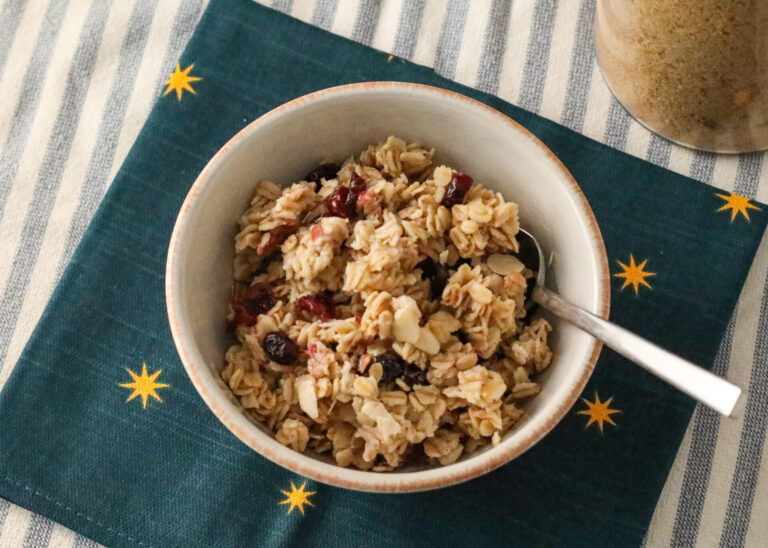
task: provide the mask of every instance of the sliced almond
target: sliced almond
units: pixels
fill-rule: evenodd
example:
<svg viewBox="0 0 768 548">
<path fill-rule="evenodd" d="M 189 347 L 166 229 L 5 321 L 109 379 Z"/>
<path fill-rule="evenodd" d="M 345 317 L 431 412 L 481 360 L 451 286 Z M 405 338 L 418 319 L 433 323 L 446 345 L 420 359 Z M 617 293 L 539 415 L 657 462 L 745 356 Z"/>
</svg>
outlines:
<svg viewBox="0 0 768 548">
<path fill-rule="evenodd" d="M 411 297 L 406 296 L 402 296 L 393 300 L 392 304 L 395 311 L 393 325 L 393 334 L 396 340 L 413 344 L 418 340 L 419 334 L 419 326 L 421 317 L 421 313 L 416 303 Z"/>
<path fill-rule="evenodd" d="M 494 254 L 488 257 L 487 264 L 491 271 L 497 274 L 504 276 L 513 273 L 519 273 L 523 271 L 525 267 L 521 261 L 512 255 L 500 254 Z"/>
<path fill-rule="evenodd" d="M 417 340 L 413 343 L 415 347 L 431 355 L 437 354 L 440 349 L 440 343 L 432 332 L 427 327 L 423 327 L 417 330 L 418 336 Z"/>
<path fill-rule="evenodd" d="M 469 290 L 470 295 L 474 301 L 482 305 L 489 304 L 493 301 L 493 293 L 488 288 L 477 282 L 472 284 Z"/>
<path fill-rule="evenodd" d="M 315 389 L 315 379 L 310 375 L 302 375 L 297 378 L 295 382 L 300 407 L 308 416 L 314 419 L 318 418 L 318 412 L 317 399 Z"/>
</svg>

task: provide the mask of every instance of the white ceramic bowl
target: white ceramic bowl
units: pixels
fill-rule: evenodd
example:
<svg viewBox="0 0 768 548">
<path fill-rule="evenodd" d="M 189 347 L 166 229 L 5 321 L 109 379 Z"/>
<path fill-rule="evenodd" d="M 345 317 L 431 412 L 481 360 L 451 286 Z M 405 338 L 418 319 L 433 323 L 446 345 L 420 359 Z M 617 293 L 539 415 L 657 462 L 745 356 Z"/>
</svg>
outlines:
<svg viewBox="0 0 768 548">
<path fill-rule="evenodd" d="M 479 102 L 445 90 L 410 83 L 376 82 L 333 87 L 293 100 L 260 117 L 238 133 L 209 162 L 192 187 L 180 211 L 170 243 L 166 275 L 167 310 L 174 340 L 188 375 L 207 405 L 230 431 L 261 455 L 296 473 L 339 487 L 378 492 L 406 492 L 448 486 L 483 474 L 520 455 L 547 434 L 572 407 L 591 374 L 601 347 L 598 342 L 571 326 L 554 319 L 552 347 L 557 359 L 541 378 L 543 391 L 526 406 L 527 418 L 509 432 L 500 444 L 449 466 L 390 473 L 375 473 L 337 467 L 332 461 L 297 453 L 277 442 L 245 413 L 219 376 L 226 350 L 233 341 L 224 321 L 232 279 L 233 242 L 237 220 L 249 202 L 256 179 L 267 178 L 284 185 L 299 180 L 321 161 L 340 160 L 392 134 L 437 149 L 437 161 L 461 170 L 520 205 L 521 224 L 538 237 L 552 263 L 548 270 L 548 285 L 573 302 L 602 317 L 608 316 L 610 283 L 604 244 L 590 207 L 573 178 L 548 148 L 515 121 Z"/>
</svg>

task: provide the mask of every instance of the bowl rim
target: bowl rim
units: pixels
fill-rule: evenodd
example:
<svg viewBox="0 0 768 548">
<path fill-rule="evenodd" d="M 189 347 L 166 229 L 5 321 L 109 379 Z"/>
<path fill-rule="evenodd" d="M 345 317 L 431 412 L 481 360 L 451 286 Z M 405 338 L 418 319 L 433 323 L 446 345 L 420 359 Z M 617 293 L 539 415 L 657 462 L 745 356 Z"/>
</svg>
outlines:
<svg viewBox="0 0 768 548">
<path fill-rule="evenodd" d="M 550 149 L 526 128 L 505 114 L 479 101 L 455 92 L 433 86 L 400 81 L 374 81 L 348 84 L 322 89 L 294 99 L 273 109 L 246 125 L 215 153 L 200 173 L 188 192 L 178 214 L 169 243 L 165 277 L 166 307 L 172 336 L 179 356 L 190 380 L 208 407 L 233 434 L 257 453 L 292 472 L 332 486 L 363 491 L 385 493 L 404 493 L 446 487 L 481 476 L 516 458 L 538 442 L 560 422 L 577 401 L 592 373 L 602 348 L 602 343 L 594 338 L 587 356 L 580 366 L 582 372 L 570 385 L 567 396 L 548 409 L 541 410 L 545 415 L 542 426 L 513 442 L 509 439 L 490 450 L 456 463 L 416 472 L 395 472 L 383 473 L 344 468 L 315 459 L 284 446 L 248 420 L 216 381 L 205 364 L 194 361 L 186 347 L 181 319 L 182 313 L 176 295 L 180 273 L 176 265 L 187 218 L 201 189 L 206 185 L 213 170 L 236 144 L 269 120 L 303 104 L 329 95 L 392 89 L 399 92 L 411 92 L 440 95 L 444 99 L 459 101 L 488 112 L 539 147 L 559 171 L 587 225 L 587 232 L 599 270 L 596 315 L 608 319 L 610 304 L 610 275 L 606 250 L 600 230 L 591 208 L 581 189 L 569 171 Z"/>
</svg>

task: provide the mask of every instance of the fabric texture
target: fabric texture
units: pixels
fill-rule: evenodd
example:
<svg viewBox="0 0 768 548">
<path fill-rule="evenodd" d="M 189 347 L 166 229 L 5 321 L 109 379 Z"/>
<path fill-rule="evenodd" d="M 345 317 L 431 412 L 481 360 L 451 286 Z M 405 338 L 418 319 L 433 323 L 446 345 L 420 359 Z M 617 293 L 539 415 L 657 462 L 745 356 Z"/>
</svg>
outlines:
<svg viewBox="0 0 768 548">
<path fill-rule="evenodd" d="M 198 0 L 90 2 L 4 0 L 0 5 L 0 85 L 5 99 L 0 106 L 1 157 L 0 202 L 3 206 L 0 222 L 0 287 L 5 293 L 0 304 L 0 386 L 7 379 L 56 282 L 162 86 L 206 2 Z M 712 185 L 766 201 L 764 155 L 721 156 L 691 152 L 652 136 L 626 115 L 605 88 L 592 52 L 591 30 L 594 1 L 552 2 L 547 0 L 485 1 L 441 1 L 275 0 L 274 7 L 323 28 L 434 68 L 442 75 L 525 106 L 607 144 Z M 768 453 L 764 443 L 768 412 L 760 395 L 764 393 L 766 357 L 765 288 L 768 254 L 762 246 L 716 359 L 716 370 L 747 388 L 750 402 L 743 418 L 725 421 L 703 407 L 696 410 L 648 533 L 648 544 L 753 545 L 767 538 L 768 522 L 760 518 L 768 503 L 768 474 L 760 473 Z M 90 542 L 45 519 L 0 500 L 0 545 L 82 546 Z M 75 92 L 86 95 L 83 103 L 73 102 Z M 43 151 L 53 150 L 45 164 Z"/>
<path fill-rule="evenodd" d="M 518 460 L 479 480 L 438 492 L 393 496 L 352 493 L 304 480 L 267 462 L 232 437 L 212 416 L 188 382 L 171 341 L 164 312 L 163 271 L 168 236 L 180 204 L 198 172 L 219 147 L 247 121 L 295 96 L 336 84 L 377 79 L 418 81 L 461 91 L 507 113 L 540 136 L 573 172 L 591 203 L 605 238 L 614 277 L 612 308 L 615 320 L 699 363 L 710 365 L 766 224 L 765 206 L 755 205 L 744 213 L 720 209 L 734 198 L 611 149 L 491 96 L 458 86 L 425 69 L 334 37 L 243 0 L 219 0 L 210 6 L 175 71 L 201 80 L 189 81 L 196 93 L 183 90 L 160 99 L 118 174 L 0 398 L 1 495 L 108 545 L 320 544 L 445 545 L 508 543 L 511 530 L 519 544 L 573 543 L 638 544 L 642 539 L 694 406 L 691 400 L 606 350 L 581 402 L 548 437 Z M 127 399 L 145 363 L 163 401 Z M 312 505 L 288 513 L 283 496 L 307 487 Z M 618 410 L 605 422 L 600 407 Z"/>
</svg>

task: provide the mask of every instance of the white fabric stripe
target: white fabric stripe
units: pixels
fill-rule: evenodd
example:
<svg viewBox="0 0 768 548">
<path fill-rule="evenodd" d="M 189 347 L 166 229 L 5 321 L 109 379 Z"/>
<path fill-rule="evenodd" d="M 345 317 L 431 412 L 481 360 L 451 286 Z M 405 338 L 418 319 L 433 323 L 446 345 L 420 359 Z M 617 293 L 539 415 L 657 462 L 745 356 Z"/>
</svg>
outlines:
<svg viewBox="0 0 768 548">
<path fill-rule="evenodd" d="M 521 88 L 526 59 L 526 52 L 530 38 L 534 9 L 534 2 L 518 1 L 513 2 L 507 41 L 506 53 L 504 57 L 498 92 L 499 96 L 513 103 L 517 103 Z"/>
<path fill-rule="evenodd" d="M 349 36 L 353 32 L 356 15 L 359 2 L 358 0 L 339 0 L 338 6 L 336 12 L 336 16 L 333 22 L 332 32 L 344 36 Z"/>
<path fill-rule="evenodd" d="M 22 546 L 24 537 L 33 514 L 15 505 L 11 505 L 8 511 L 4 525 L 0 533 L 0 547 L 5 547 L 14 548 Z"/>
<path fill-rule="evenodd" d="M 491 0 L 477 0 L 470 3 L 466 16 L 460 50 L 458 54 L 455 75 L 456 80 L 475 86 L 477 77 L 479 65 L 483 49 L 483 42 L 480 37 L 484 36 L 490 14 Z"/>
<path fill-rule="evenodd" d="M 548 76 L 545 81 L 542 93 L 541 104 L 539 111 L 541 115 L 551 119 L 560 121 L 562 118 L 570 69 L 573 63 L 573 56 L 568 54 L 573 51 L 575 42 L 576 26 L 579 21 L 579 14 L 581 10 L 580 2 L 557 2 L 553 9 L 555 10 L 551 46 L 547 66 Z"/>
<path fill-rule="evenodd" d="M 72 548 L 75 543 L 76 536 L 74 532 L 58 524 L 54 524 L 48 546 L 48 548 Z"/>
<path fill-rule="evenodd" d="M 427 0 L 421 18 L 421 23 L 413 56 L 413 62 L 430 67 L 434 65 L 437 48 L 440 39 L 441 31 L 446 14 L 447 6 L 447 2 L 440 0 Z"/>
<path fill-rule="evenodd" d="M 14 37 L 26 4 L 26 0 L 7 0 L 2 6 L 0 13 L 0 75 L 3 74 L 5 66 Z"/>
<path fill-rule="evenodd" d="M 20 96 L 22 87 L 27 79 L 27 71 L 23 67 L 27 66 L 32 56 L 39 37 L 41 27 L 45 20 L 46 5 L 42 3 L 28 4 L 18 25 L 13 42 L 8 52 L 8 58 L 12 60 L 23 59 L 25 64 L 21 66 L 13 66 L 14 70 L 10 70 L 0 73 L 0 97 L 7 99 L 0 102 L 0 143 L 5 143 L 11 127 L 11 120 L 17 105 L 16 99 Z M 1 201 L 4 196 L 0 196 Z M 13 63 L 17 65 L 22 63 Z"/>
<path fill-rule="evenodd" d="M 392 51 L 395 43 L 395 38 L 402 9 L 403 4 L 403 0 L 388 0 L 380 3 L 378 22 L 374 25 L 375 30 L 372 36 L 371 46 L 382 51 Z"/>
<path fill-rule="evenodd" d="M 611 107 L 611 96 L 610 91 L 605 84 L 595 58 L 592 62 L 592 76 L 588 94 L 585 117 L 583 126 L 581 130 L 585 135 L 598 141 L 602 140 L 605 133 Z"/>
<path fill-rule="evenodd" d="M 306 22 L 310 21 L 314 11 L 315 1 L 313 0 L 301 0 L 303 1 L 293 2 L 290 14 L 294 17 Z"/>
<path fill-rule="evenodd" d="M 669 158 L 668 165 L 669 169 L 678 173 L 689 173 L 695 155 L 693 152 L 677 146 L 672 146 Z"/>
</svg>

